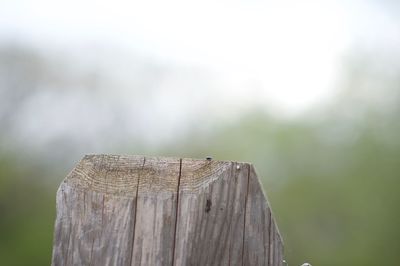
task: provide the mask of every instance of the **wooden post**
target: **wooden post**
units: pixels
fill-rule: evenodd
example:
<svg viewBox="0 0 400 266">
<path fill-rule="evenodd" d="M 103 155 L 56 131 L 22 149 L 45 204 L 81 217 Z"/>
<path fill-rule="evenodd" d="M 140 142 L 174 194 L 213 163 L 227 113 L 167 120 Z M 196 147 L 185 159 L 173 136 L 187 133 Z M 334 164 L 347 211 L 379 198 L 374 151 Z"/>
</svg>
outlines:
<svg viewBox="0 0 400 266">
<path fill-rule="evenodd" d="M 253 166 L 247 163 L 171 158 L 152 158 L 137 156 L 98 155 L 86 155 L 60 185 L 57 194 L 57 215 L 55 225 L 52 265 L 278 265 L 282 265 L 283 253 L 283 243 L 270 209 Z"/>
</svg>

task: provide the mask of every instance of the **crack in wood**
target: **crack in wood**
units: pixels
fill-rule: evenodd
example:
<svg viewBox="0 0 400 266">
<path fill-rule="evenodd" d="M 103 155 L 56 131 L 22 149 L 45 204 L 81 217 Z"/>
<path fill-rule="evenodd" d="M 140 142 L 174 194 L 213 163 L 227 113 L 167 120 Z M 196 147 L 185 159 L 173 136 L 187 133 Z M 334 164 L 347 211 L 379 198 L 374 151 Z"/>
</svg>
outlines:
<svg viewBox="0 0 400 266">
<path fill-rule="evenodd" d="M 172 259 L 172 265 L 175 265 L 175 248 L 177 233 L 178 220 L 179 208 L 179 203 L 180 187 L 180 183 L 182 171 L 182 158 L 180 158 L 179 163 L 179 172 L 177 189 L 176 204 L 176 210 L 174 230 L 174 239 L 172 251 L 173 254 Z"/>
<path fill-rule="evenodd" d="M 140 178 L 140 171 L 138 174 L 136 189 L 135 204 L 132 204 L 132 208 L 134 205 L 134 209 L 135 208 L 133 212 L 134 212 L 133 230 L 132 241 L 132 246 L 130 254 L 129 265 L 132 265 L 132 259 L 134 247 L 135 235 L 136 226 L 137 214 L 138 210 L 137 212 L 138 193 Z M 146 161 L 146 159 L 144 156 L 143 159 L 142 167 L 143 169 Z"/>
</svg>

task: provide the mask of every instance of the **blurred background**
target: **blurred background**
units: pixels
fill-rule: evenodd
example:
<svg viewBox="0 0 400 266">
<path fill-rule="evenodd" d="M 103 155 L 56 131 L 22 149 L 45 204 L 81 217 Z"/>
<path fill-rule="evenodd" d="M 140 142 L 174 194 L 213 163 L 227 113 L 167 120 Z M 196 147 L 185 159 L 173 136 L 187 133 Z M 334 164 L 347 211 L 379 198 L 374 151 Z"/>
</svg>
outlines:
<svg viewBox="0 0 400 266">
<path fill-rule="evenodd" d="M 223 160 L 248 161 L 254 163 L 267 193 L 285 242 L 285 256 L 291 266 L 307 261 L 314 265 L 399 265 L 400 213 L 400 2 L 394 0 L 340 1 L 178 1 L 99 1 L 1 0 L 0 9 L 0 265 L 49 265 L 51 260 L 56 190 L 60 182 L 86 153 L 165 155 L 203 158 L 207 156 Z"/>
</svg>

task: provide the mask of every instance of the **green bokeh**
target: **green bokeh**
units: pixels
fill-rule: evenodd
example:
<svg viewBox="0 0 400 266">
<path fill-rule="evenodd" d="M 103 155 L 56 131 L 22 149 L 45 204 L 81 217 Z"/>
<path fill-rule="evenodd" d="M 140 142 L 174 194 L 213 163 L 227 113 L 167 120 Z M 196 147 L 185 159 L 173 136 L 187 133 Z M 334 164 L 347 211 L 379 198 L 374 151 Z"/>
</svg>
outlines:
<svg viewBox="0 0 400 266">
<path fill-rule="evenodd" d="M 290 264 L 295 266 L 307 261 L 315 265 L 374 265 L 398 265 L 400 260 L 399 246 L 400 232 L 400 192 L 400 103 L 399 98 L 400 72 L 391 70 L 391 78 L 358 62 L 349 67 L 348 76 L 341 93 L 329 105 L 292 120 L 275 118 L 258 109 L 243 114 L 234 121 L 218 121 L 212 130 L 204 130 L 200 124 L 177 141 L 160 147 L 149 149 L 142 145 L 133 145 L 113 151 L 134 154 L 167 155 L 203 158 L 211 154 L 215 159 L 253 162 L 256 168 L 266 191 L 285 243 L 285 255 Z M 24 159 L 25 150 L 15 150 L 13 154 L 0 152 L 0 251 L 1 265 L 48 265 L 51 260 L 53 227 L 55 216 L 55 197 L 57 186 L 71 164 L 60 162 L 54 166 L 39 155 Z M 365 98 L 364 86 L 370 79 L 384 97 L 377 104 L 374 98 Z"/>
</svg>

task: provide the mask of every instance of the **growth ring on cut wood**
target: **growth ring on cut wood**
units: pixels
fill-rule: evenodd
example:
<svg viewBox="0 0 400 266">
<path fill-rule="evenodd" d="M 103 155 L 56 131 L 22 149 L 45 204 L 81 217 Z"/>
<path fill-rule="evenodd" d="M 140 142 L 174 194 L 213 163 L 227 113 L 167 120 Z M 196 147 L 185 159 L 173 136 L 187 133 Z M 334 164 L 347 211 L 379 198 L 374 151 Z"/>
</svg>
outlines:
<svg viewBox="0 0 400 266">
<path fill-rule="evenodd" d="M 57 213 L 54 237 L 52 265 L 59 265 L 282 265 L 283 253 L 283 243 L 262 188 L 252 165 L 247 163 L 171 158 L 151 158 L 140 156 L 99 155 L 86 155 L 65 179 L 60 186 L 57 193 Z"/>
</svg>

